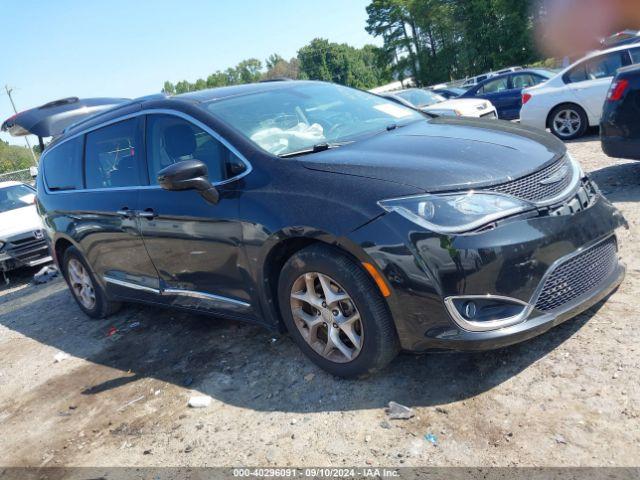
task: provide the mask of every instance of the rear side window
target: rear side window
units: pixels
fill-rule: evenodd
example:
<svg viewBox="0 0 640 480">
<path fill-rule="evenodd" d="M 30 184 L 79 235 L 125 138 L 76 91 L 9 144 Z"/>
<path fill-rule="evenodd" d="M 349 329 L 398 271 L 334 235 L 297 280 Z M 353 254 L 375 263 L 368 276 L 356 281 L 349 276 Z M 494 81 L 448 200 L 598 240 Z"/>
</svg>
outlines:
<svg viewBox="0 0 640 480">
<path fill-rule="evenodd" d="M 83 135 L 66 141 L 45 154 L 44 161 L 44 177 L 48 188 L 53 191 L 74 190 L 83 188 L 82 172 L 82 161 Z"/>
<path fill-rule="evenodd" d="M 147 143 L 149 176 L 151 184 L 157 184 L 158 172 L 169 165 L 186 160 L 199 160 L 207 165 L 209 181 L 213 183 L 220 182 L 234 177 L 245 171 L 246 165 L 221 142 L 197 126 L 186 120 L 172 115 L 148 115 L 147 120 Z"/>
<path fill-rule="evenodd" d="M 491 93 L 497 93 L 508 89 L 508 77 L 504 77 L 494 80 L 490 81 L 485 84 L 478 89 L 478 93 L 482 94 Z"/>
<path fill-rule="evenodd" d="M 639 48 L 635 48 L 630 50 L 631 60 L 632 58 L 632 64 L 640 64 L 640 46 Z"/>
<path fill-rule="evenodd" d="M 85 159 L 86 185 L 88 189 L 138 186 L 147 185 L 144 169 L 143 126 L 142 116 L 104 127 L 86 134 Z"/>
<path fill-rule="evenodd" d="M 568 83 L 574 83 L 589 80 L 593 80 L 610 77 L 615 75 L 617 69 L 625 65 L 624 56 L 626 51 L 617 51 L 590 59 L 575 67 L 565 75 L 564 79 Z"/>
</svg>

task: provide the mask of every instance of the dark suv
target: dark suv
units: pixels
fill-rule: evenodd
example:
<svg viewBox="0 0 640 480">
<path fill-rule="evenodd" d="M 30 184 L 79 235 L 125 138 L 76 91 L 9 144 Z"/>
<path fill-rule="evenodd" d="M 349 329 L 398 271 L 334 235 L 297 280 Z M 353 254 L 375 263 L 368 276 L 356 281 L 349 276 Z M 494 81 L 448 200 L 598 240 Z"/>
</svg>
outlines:
<svg viewBox="0 0 640 480">
<path fill-rule="evenodd" d="M 621 282 L 625 271 L 618 259 L 615 231 L 625 220 L 588 179 L 560 141 L 546 133 L 504 122 L 446 118 L 430 119 L 413 110 L 371 94 L 333 84 L 290 81 L 228 87 L 169 97 L 160 96 L 125 102 L 67 127 L 44 151 L 38 185 L 38 205 L 56 259 L 80 308 L 91 317 L 102 318 L 115 311 L 122 301 L 144 302 L 259 323 L 273 329 L 287 329 L 304 352 L 317 364 L 338 376 L 357 376 L 383 367 L 402 349 L 412 351 L 432 349 L 488 349 L 512 344 L 538 335 L 601 300 Z M 42 121 L 16 117 L 5 123 L 4 130 L 23 132 Z M 66 116 L 74 101 L 38 114 L 48 118 Z"/>
</svg>

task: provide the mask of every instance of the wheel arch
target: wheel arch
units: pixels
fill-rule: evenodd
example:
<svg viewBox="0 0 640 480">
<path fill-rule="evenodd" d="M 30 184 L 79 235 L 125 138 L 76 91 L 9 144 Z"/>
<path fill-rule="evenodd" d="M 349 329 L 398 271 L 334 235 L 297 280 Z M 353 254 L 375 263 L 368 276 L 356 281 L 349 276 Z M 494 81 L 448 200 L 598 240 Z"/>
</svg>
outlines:
<svg viewBox="0 0 640 480">
<path fill-rule="evenodd" d="M 340 239 L 329 234 L 309 231 L 304 234 L 291 234 L 291 232 L 282 232 L 273 236 L 267 247 L 259 267 L 258 278 L 261 282 L 260 297 L 263 312 L 269 319 L 269 323 L 277 327 L 280 331 L 284 331 L 284 325 L 281 319 L 278 303 L 278 284 L 280 273 L 287 260 L 303 249 L 315 244 L 325 245 L 349 257 L 366 273 L 370 275 L 362 265 L 362 262 L 373 262 L 364 251 L 345 239 Z"/>
<path fill-rule="evenodd" d="M 52 251 L 54 259 L 60 270 L 62 270 L 62 262 L 64 258 L 64 254 L 68 248 L 73 247 L 78 248 L 77 244 L 69 238 L 65 236 L 59 236 L 52 240 Z"/>
<path fill-rule="evenodd" d="M 584 113 L 586 118 L 589 123 L 589 126 L 591 126 L 590 119 L 587 109 L 578 102 L 576 101 L 564 101 L 559 103 L 558 103 L 549 109 L 545 122 L 546 128 L 551 128 L 551 118 L 554 111 L 558 108 L 564 106 L 570 106 L 579 108 Z"/>
</svg>

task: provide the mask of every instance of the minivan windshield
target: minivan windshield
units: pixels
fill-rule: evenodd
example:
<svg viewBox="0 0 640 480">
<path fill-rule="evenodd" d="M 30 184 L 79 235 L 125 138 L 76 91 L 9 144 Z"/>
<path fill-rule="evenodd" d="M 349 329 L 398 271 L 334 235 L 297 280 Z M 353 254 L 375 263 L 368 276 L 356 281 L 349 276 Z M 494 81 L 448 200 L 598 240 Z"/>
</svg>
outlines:
<svg viewBox="0 0 640 480">
<path fill-rule="evenodd" d="M 11 185 L 11 186 L 0 188 L 0 213 L 24 207 L 33 204 L 35 197 L 35 191 L 25 185 Z"/>
<path fill-rule="evenodd" d="M 209 102 L 206 109 L 239 131 L 259 147 L 273 154 L 281 156 L 309 150 L 314 151 L 314 146 L 323 145 L 334 146 L 416 121 L 426 117 L 411 109 L 369 93 L 329 83 L 297 83 L 285 88 L 238 96 Z"/>
</svg>

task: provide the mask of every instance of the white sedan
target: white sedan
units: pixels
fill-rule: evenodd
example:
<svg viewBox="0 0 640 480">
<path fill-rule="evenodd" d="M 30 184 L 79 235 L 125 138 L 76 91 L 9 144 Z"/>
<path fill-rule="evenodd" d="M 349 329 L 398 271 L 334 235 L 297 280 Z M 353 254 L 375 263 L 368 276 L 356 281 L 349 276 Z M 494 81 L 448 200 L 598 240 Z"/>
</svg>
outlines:
<svg viewBox="0 0 640 480">
<path fill-rule="evenodd" d="M 417 88 L 413 88 L 381 94 L 384 97 L 420 110 L 424 112 L 439 116 L 451 116 L 485 118 L 497 118 L 497 111 L 491 102 L 487 100 L 470 98 L 466 99 L 457 98 L 448 100 L 442 96 L 433 92 Z"/>
<path fill-rule="evenodd" d="M 522 108 L 520 112 L 520 123 L 542 129 L 549 128 L 553 134 L 564 141 L 582 136 L 589 126 L 597 126 L 600 121 L 604 104 L 612 79 L 618 68 L 632 64 L 640 63 L 640 44 L 633 44 L 591 53 L 542 84 L 522 90 Z"/>
</svg>

